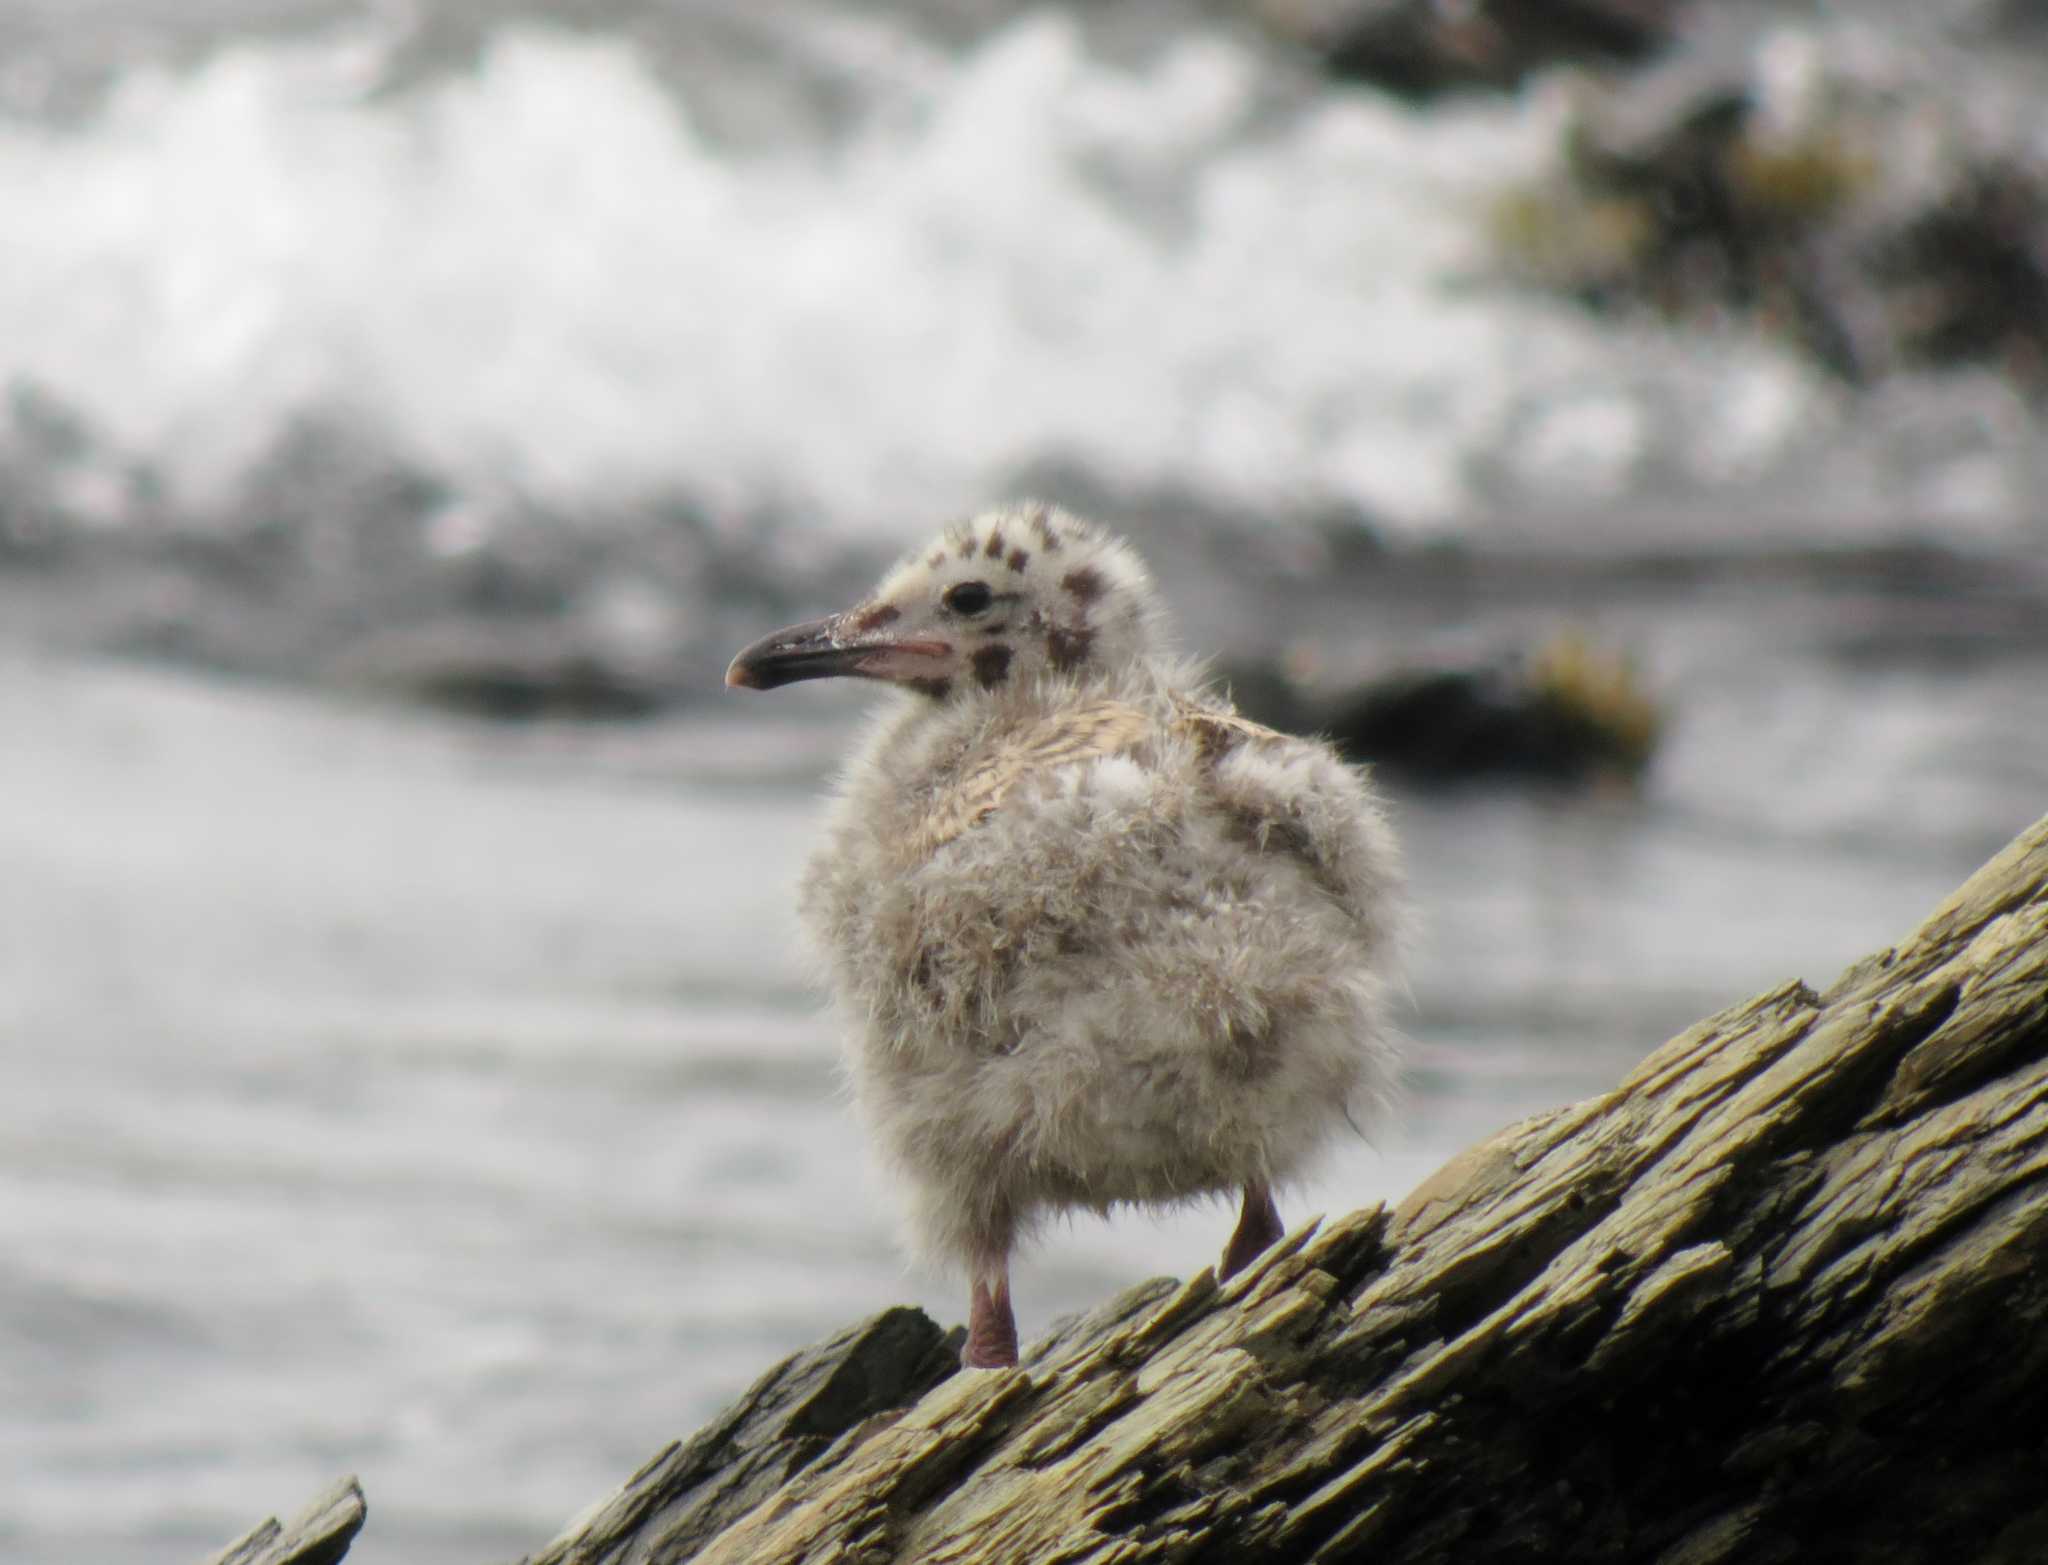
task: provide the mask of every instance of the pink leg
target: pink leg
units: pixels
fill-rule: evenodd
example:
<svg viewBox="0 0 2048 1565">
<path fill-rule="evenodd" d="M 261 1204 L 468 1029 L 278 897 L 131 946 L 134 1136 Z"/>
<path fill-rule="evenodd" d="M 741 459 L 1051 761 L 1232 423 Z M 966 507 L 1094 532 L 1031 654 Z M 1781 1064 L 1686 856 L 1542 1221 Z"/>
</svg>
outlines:
<svg viewBox="0 0 2048 1565">
<path fill-rule="evenodd" d="M 1018 1341 L 1009 1292 L 1007 1261 L 1007 1257 L 977 1265 L 973 1281 L 967 1341 L 961 1357 L 964 1368 L 1003 1368 L 1015 1366 L 1018 1361 Z"/>
<path fill-rule="evenodd" d="M 1219 1281 L 1228 1280 L 1284 1235 L 1285 1230 L 1270 1192 L 1262 1182 L 1253 1182 L 1245 1185 L 1239 1222 L 1224 1251 L 1219 1269 Z"/>
</svg>

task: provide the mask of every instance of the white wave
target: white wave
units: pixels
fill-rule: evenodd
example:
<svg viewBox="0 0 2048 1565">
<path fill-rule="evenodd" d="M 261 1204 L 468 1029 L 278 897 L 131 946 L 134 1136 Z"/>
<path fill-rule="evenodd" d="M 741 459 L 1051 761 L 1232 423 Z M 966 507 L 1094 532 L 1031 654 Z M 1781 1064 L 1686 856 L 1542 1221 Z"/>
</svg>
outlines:
<svg viewBox="0 0 2048 1565">
<path fill-rule="evenodd" d="M 136 74 L 81 131 L 0 125 L 0 377 L 53 391 L 198 504 L 223 494 L 296 415 L 341 409 L 472 493 L 515 487 L 576 508 L 674 488 L 741 510 L 768 498 L 837 526 L 889 530 L 982 502 L 1035 460 L 1077 463 L 1112 489 L 1184 488 L 1259 515 L 1354 506 L 1423 527 L 1472 508 L 1492 485 L 1563 503 L 1618 496 L 1675 464 L 1701 478 L 1768 468 L 1824 415 L 1810 381 L 1785 358 L 1747 339 L 1718 338 L 1646 371 L 1646 337 L 1474 282 L 1490 193 L 1547 154 L 1559 108 L 1547 97 L 1417 112 L 1367 93 L 1332 93 L 1290 117 L 1272 114 L 1270 65 L 1221 35 L 1190 34 L 1140 68 L 1093 58 L 1069 18 L 1034 12 L 950 67 L 873 72 L 885 108 L 839 145 L 748 153 L 713 143 L 626 42 L 531 28 L 500 34 L 474 71 L 379 95 L 374 40 L 246 43 L 187 71 Z M 882 48 L 872 26 L 848 47 Z"/>
</svg>

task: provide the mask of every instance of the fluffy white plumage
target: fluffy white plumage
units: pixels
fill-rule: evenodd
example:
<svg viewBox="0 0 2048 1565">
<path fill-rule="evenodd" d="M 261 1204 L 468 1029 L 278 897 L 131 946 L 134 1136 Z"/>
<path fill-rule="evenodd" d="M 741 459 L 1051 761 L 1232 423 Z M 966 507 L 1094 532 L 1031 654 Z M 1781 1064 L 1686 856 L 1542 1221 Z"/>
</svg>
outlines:
<svg viewBox="0 0 2048 1565">
<path fill-rule="evenodd" d="M 840 615 L 764 639 L 736 659 L 729 680 L 762 687 L 826 673 L 886 679 L 910 691 L 882 712 L 842 774 L 826 833 L 804 879 L 800 910 L 849 1027 L 851 1074 L 860 1113 L 910 1193 L 911 1233 L 929 1257 L 964 1264 L 976 1281 L 970 1362 L 1014 1362 L 1005 1266 L 1013 1245 L 1050 1213 L 1245 1191 L 1245 1215 L 1226 1268 L 1278 1235 L 1269 1191 L 1300 1174 L 1337 1127 L 1370 1119 L 1390 1094 L 1396 1057 L 1383 1007 L 1402 899 L 1394 839 L 1363 776 L 1323 745 L 1249 724 L 1164 649 L 1157 595 L 1134 552 L 1092 524 L 1043 505 L 1023 503 L 951 528 L 890 572 L 869 599 Z"/>
</svg>

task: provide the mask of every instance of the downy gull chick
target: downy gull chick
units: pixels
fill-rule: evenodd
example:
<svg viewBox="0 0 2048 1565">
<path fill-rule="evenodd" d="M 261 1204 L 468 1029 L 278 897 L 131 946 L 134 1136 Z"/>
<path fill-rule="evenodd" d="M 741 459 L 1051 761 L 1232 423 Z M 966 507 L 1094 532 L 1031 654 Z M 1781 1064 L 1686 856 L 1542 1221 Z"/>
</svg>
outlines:
<svg viewBox="0 0 2048 1565">
<path fill-rule="evenodd" d="M 1007 1265 L 1015 1244 L 1052 1213 L 1242 1193 L 1241 1217 L 1219 1264 L 1227 1278 L 1283 1234 L 1272 1192 L 1300 1172 L 1337 1126 L 1371 1113 L 1390 1092 L 1395 1053 L 1383 1006 L 1402 899 L 1395 842 L 1365 778 L 1323 745 L 1251 724 L 1165 649 L 1156 592 L 1135 553 L 1091 522 L 1028 502 L 956 524 L 896 566 L 867 599 L 839 614 L 767 635 L 732 661 L 726 682 L 758 690 L 825 676 L 856 676 L 900 687 L 841 775 L 826 833 L 805 874 L 799 908 L 850 1026 L 850 1072 L 859 1112 L 909 1191 L 912 1236 L 931 1258 L 964 1265 L 972 1284 L 966 1363 L 990 1368 L 1017 1362 Z"/>
</svg>

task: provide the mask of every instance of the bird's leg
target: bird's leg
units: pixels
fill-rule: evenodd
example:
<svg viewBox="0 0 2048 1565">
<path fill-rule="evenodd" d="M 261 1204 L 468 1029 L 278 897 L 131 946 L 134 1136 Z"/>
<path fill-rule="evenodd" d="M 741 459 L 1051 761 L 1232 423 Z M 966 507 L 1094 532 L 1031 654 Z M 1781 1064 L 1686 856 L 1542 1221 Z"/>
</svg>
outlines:
<svg viewBox="0 0 2048 1565">
<path fill-rule="evenodd" d="M 1270 1192 L 1265 1183 L 1254 1181 L 1244 1187 L 1240 1220 L 1224 1251 L 1219 1269 L 1218 1281 L 1228 1280 L 1284 1235 L 1285 1230 Z"/>
<path fill-rule="evenodd" d="M 968 1335 L 961 1359 L 965 1368 L 1005 1368 L 1017 1365 L 1019 1343 L 1010 1299 L 1007 1255 L 976 1262 L 973 1275 Z"/>
</svg>

